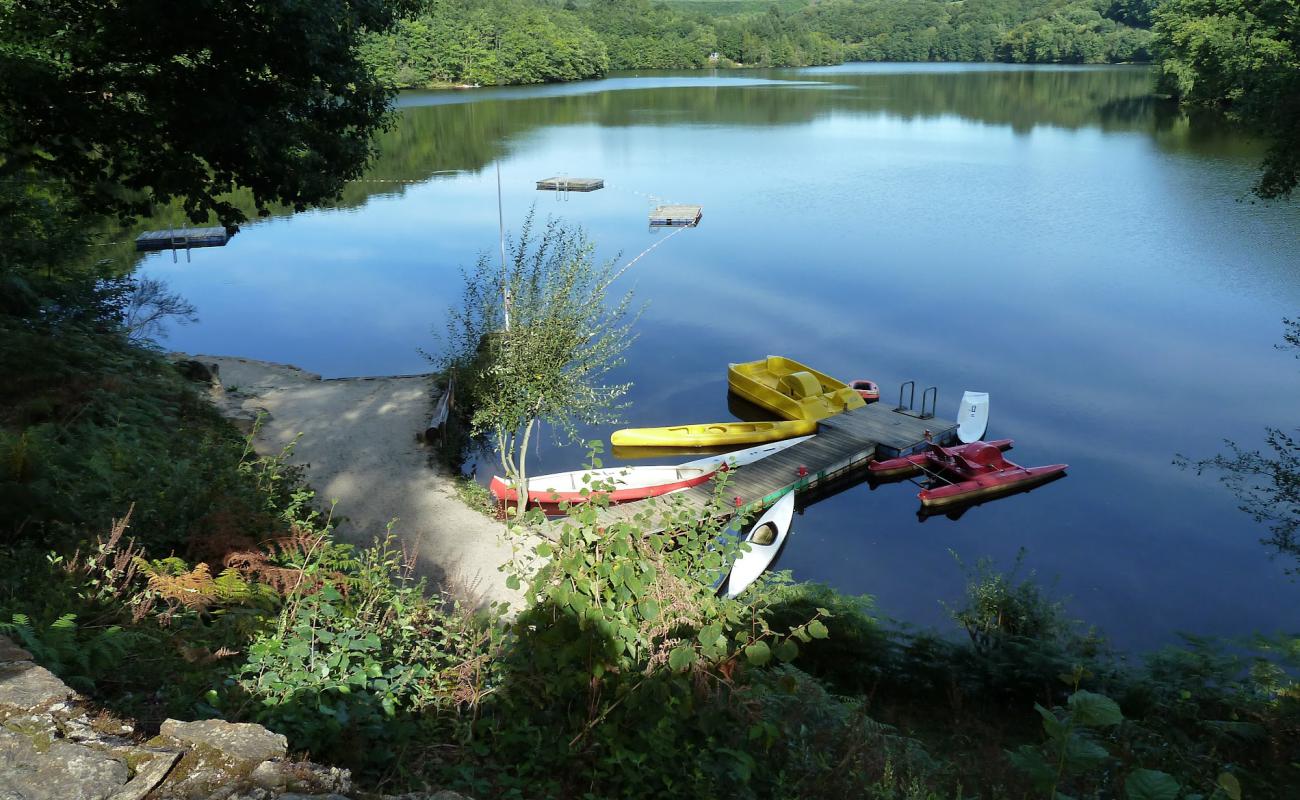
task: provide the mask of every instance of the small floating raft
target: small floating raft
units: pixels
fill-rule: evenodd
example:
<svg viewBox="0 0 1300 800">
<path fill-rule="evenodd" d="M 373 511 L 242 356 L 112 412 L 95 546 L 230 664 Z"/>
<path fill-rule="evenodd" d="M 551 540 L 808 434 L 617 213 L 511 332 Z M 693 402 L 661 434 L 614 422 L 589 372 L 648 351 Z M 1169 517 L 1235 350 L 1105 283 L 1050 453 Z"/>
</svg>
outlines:
<svg viewBox="0 0 1300 800">
<path fill-rule="evenodd" d="M 649 222 L 651 226 L 664 227 L 694 227 L 698 225 L 702 217 L 702 206 L 696 205 L 662 205 L 655 208 L 649 215 Z"/>
<path fill-rule="evenodd" d="M 604 178 L 586 178 L 552 177 L 536 181 L 536 190 L 588 192 L 594 191 L 604 188 Z"/>
<path fill-rule="evenodd" d="M 633 428 L 616 430 L 611 436 L 611 443 L 616 446 L 682 447 L 705 447 L 763 443 L 783 440 L 815 433 L 817 425 L 815 421 L 797 420 L 791 421 L 710 423 L 652 428 Z"/>
<path fill-rule="evenodd" d="M 231 234 L 223 226 L 197 228 L 174 228 L 165 230 L 149 231 L 139 234 L 135 240 L 135 251 L 152 251 L 225 246 L 231 238 Z"/>
</svg>

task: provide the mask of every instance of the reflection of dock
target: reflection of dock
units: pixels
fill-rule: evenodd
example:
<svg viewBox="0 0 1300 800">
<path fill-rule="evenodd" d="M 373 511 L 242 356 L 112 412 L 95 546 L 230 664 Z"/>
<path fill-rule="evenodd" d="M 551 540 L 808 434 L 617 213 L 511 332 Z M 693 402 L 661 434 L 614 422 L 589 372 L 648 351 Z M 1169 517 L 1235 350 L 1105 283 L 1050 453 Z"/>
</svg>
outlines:
<svg viewBox="0 0 1300 800">
<path fill-rule="evenodd" d="M 655 208 L 649 215 L 650 226 L 685 227 L 693 227 L 698 225 L 702 216 L 702 206 L 694 205 L 662 205 Z"/>
<path fill-rule="evenodd" d="M 923 420 L 911 415 L 895 412 L 888 404 L 874 403 L 820 421 L 817 436 L 730 473 L 726 494 L 738 500 L 738 505 L 756 513 L 790 491 L 803 492 L 828 485 L 861 469 L 874 457 L 891 458 L 920 451 L 926 444 L 927 431 L 936 443 L 947 444 L 956 440 L 956 422 L 932 418 Z M 630 522 L 647 511 L 647 501 L 614 506 L 600 511 L 598 525 L 606 526 L 620 522 Z M 707 483 L 672 495 L 688 506 L 703 512 L 712 498 L 713 486 Z M 553 522 L 543 532 L 556 536 L 558 529 Z"/>
<path fill-rule="evenodd" d="M 564 192 L 572 191 L 581 192 L 588 192 L 598 190 L 604 187 L 604 180 L 600 178 L 584 178 L 552 177 L 535 182 L 537 190 L 548 190 Z"/>
</svg>

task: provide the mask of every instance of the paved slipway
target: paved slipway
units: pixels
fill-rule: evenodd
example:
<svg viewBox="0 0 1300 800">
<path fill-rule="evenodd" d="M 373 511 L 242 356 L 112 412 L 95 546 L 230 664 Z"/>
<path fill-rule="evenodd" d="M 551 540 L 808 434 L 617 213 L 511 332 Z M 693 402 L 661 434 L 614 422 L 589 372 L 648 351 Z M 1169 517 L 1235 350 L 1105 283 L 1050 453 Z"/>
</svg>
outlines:
<svg viewBox="0 0 1300 800">
<path fill-rule="evenodd" d="M 502 601 L 517 603 L 520 595 L 508 589 L 499 568 L 511 555 L 504 525 L 466 506 L 457 496 L 449 473 L 431 462 L 430 452 L 416 437 L 427 425 L 432 408 L 430 375 L 365 378 L 326 379 L 293 366 L 233 357 L 198 355 L 192 359 L 220 367 L 212 398 L 225 415 L 246 429 L 260 413 L 263 419 L 254 443 L 260 454 L 276 453 L 296 440 L 289 461 L 306 467 L 306 478 L 324 508 L 333 503 L 339 538 L 363 546 L 382 536 L 391 520 L 394 534 L 417 555 L 417 572 L 436 587 L 479 603 Z"/>
</svg>

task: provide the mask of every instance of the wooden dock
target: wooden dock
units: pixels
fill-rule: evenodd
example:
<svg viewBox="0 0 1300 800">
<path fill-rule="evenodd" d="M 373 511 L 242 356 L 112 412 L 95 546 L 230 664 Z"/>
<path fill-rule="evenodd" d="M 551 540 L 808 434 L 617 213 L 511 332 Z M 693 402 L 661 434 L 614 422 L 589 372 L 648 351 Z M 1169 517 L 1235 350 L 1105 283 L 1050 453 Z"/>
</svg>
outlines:
<svg viewBox="0 0 1300 800">
<path fill-rule="evenodd" d="M 662 205 L 655 208 L 649 215 L 650 226 L 693 227 L 698 225 L 702 217 L 702 206 L 696 205 Z"/>
<path fill-rule="evenodd" d="M 135 251 L 153 251 L 225 246 L 232 236 L 223 226 L 196 228 L 175 228 L 141 233 L 135 240 Z"/>
<path fill-rule="evenodd" d="M 814 437 L 733 472 L 727 487 L 727 494 L 738 499 L 737 505 L 756 514 L 790 491 L 802 492 L 818 488 L 844 478 L 861 469 L 873 458 L 891 458 L 918 452 L 927 445 L 926 432 L 937 443 L 946 445 L 956 441 L 957 422 L 935 418 L 923 419 L 893 410 L 892 404 L 878 402 L 822 420 Z M 600 512 L 597 525 L 604 526 L 629 521 L 646 511 L 646 501 L 613 506 Z M 671 495 L 702 513 L 711 501 L 714 489 L 711 482 Z M 543 533 L 552 537 L 558 536 L 558 522 L 545 525 Z"/>
<path fill-rule="evenodd" d="M 537 190 L 548 190 L 566 192 L 572 191 L 581 192 L 590 192 L 604 188 L 604 180 L 600 178 L 586 178 L 552 177 L 535 182 Z"/>
</svg>

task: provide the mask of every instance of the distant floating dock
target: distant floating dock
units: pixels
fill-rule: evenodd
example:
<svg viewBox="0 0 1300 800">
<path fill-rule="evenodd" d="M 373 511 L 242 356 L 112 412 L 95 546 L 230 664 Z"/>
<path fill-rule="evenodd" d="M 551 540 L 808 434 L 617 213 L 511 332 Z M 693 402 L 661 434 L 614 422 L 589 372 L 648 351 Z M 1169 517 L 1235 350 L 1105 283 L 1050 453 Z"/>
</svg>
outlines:
<svg viewBox="0 0 1300 800">
<path fill-rule="evenodd" d="M 590 192 L 604 188 L 605 183 L 603 178 L 584 178 L 552 177 L 535 182 L 537 190 L 547 190 L 565 192 L 573 191 L 580 192 Z"/>
<path fill-rule="evenodd" d="M 694 205 L 662 205 L 657 207 L 650 213 L 649 220 L 651 226 L 682 227 L 693 227 L 698 225 L 702 217 L 702 206 Z"/>
<path fill-rule="evenodd" d="M 733 497 L 735 506 L 757 513 L 790 491 L 803 492 L 832 484 L 861 470 L 874 458 L 886 459 L 919 452 L 928 445 L 927 436 L 936 443 L 947 445 L 956 441 L 957 423 L 935 418 L 922 419 L 913 414 L 895 411 L 884 403 L 874 403 L 821 420 L 816 436 L 734 471 L 729 478 L 727 494 Z M 596 525 L 604 528 L 620 522 L 631 522 L 645 512 L 651 500 L 612 506 L 598 512 Z M 711 500 L 714 489 L 711 482 L 674 493 L 687 507 L 703 515 Z M 541 532 L 551 538 L 557 538 L 563 522 L 547 522 Z"/>
<path fill-rule="evenodd" d="M 178 228 L 140 233 L 135 240 L 135 251 L 152 251 L 186 249 L 204 247 L 217 247 L 226 245 L 232 236 L 223 226 L 197 228 Z"/>
</svg>

